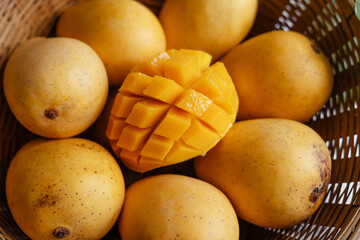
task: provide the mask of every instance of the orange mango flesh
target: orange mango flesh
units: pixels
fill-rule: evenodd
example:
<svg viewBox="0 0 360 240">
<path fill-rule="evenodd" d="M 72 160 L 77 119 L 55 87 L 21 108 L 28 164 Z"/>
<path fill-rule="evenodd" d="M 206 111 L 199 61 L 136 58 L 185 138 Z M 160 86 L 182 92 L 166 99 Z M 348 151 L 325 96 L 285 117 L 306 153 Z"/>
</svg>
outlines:
<svg viewBox="0 0 360 240">
<path fill-rule="evenodd" d="M 125 79 L 116 96 L 107 127 L 106 134 L 115 153 L 129 169 L 139 172 L 145 172 L 160 167 L 185 161 L 204 154 L 216 145 L 228 131 L 235 121 L 239 102 L 235 87 L 223 63 L 218 62 L 210 66 L 211 56 L 203 51 L 183 49 L 179 50 L 171 49 L 142 64 L 135 66 Z"/>
</svg>

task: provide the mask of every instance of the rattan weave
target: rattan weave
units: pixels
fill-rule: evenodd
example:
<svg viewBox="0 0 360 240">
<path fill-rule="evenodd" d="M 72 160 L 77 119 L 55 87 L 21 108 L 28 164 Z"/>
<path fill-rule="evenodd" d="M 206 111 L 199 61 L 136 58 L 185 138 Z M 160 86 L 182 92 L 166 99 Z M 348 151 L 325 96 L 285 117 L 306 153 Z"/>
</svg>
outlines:
<svg viewBox="0 0 360 240">
<path fill-rule="evenodd" d="M 333 166 L 331 180 L 323 205 L 312 217 L 305 222 L 287 230 L 265 229 L 240 221 L 241 229 L 241 239 L 257 240 L 274 239 L 339 239 L 360 240 L 360 111 L 359 106 L 360 102 L 360 22 L 354 14 L 354 0 L 260 0 L 258 16 L 249 37 L 268 31 L 276 29 L 293 30 L 303 33 L 319 44 L 325 54 L 332 64 L 335 82 L 333 91 L 329 100 L 323 108 L 307 124 L 317 131 L 327 143 L 333 159 Z M 58 16 L 69 6 L 75 2 L 68 0 L 0 0 L 0 123 L 0 240 L 19 239 L 28 239 L 14 223 L 6 203 L 5 192 L 5 178 L 8 165 L 17 150 L 25 143 L 34 137 L 18 123 L 12 114 L 6 102 L 2 89 L 2 81 L 3 69 L 10 54 L 19 44 L 34 36 L 41 35 L 45 36 L 49 34 Z M 160 10 L 163 0 L 141 0 L 146 4 L 157 14 Z M 104 239 L 120 239 L 116 226 Z"/>
</svg>

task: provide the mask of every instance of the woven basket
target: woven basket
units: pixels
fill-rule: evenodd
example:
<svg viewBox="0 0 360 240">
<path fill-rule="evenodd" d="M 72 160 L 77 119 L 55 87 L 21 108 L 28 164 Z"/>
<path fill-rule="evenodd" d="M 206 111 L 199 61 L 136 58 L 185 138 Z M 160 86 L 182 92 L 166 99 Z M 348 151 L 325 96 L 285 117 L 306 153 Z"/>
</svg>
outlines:
<svg viewBox="0 0 360 240">
<path fill-rule="evenodd" d="M 359 136 L 360 130 L 360 112 L 359 108 L 360 92 L 360 50 L 359 46 L 360 36 L 360 22 L 354 14 L 354 0 L 260 0 L 258 16 L 249 37 L 275 29 L 293 30 L 303 33 L 318 43 L 332 64 L 335 82 L 331 97 L 324 107 L 307 124 L 317 131 L 326 142 L 330 150 L 333 162 L 332 178 L 323 204 L 315 214 L 305 222 L 287 230 L 265 229 L 255 226 L 240 220 L 241 234 L 240 239 L 260 240 L 269 239 L 343 239 L 360 240 L 360 152 Z M 5 63 L 12 51 L 20 44 L 31 37 L 39 35 L 47 36 L 51 33 L 56 20 L 63 11 L 75 1 L 68 0 L 0 0 L 0 7 L 0 114 L 0 239 L 28 239 L 16 225 L 7 206 L 5 195 L 5 179 L 7 168 L 13 156 L 19 148 L 35 136 L 22 127 L 13 116 L 6 102 L 2 89 L 2 77 Z M 157 14 L 164 0 L 141 0 Z M 104 239 L 120 239 L 116 226 Z M 183 173 L 191 175 L 193 171 Z"/>
</svg>

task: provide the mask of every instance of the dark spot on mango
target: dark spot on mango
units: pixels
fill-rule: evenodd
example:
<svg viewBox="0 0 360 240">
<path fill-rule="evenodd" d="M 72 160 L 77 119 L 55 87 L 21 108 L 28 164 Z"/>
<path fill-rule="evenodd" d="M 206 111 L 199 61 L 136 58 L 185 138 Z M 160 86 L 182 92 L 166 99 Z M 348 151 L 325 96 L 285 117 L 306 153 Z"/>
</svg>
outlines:
<svg viewBox="0 0 360 240">
<path fill-rule="evenodd" d="M 45 110 L 44 113 L 45 117 L 50 118 L 48 119 L 54 120 L 59 115 L 57 110 L 53 109 L 50 108 L 50 109 Z"/>
<path fill-rule="evenodd" d="M 53 232 L 53 235 L 57 238 L 65 238 L 70 235 L 70 229 L 67 227 L 61 226 L 56 228 L 55 228 Z"/>
<path fill-rule="evenodd" d="M 315 44 L 311 44 L 311 46 L 313 50 L 316 54 L 320 54 L 321 52 L 320 53 L 320 48 Z"/>
</svg>

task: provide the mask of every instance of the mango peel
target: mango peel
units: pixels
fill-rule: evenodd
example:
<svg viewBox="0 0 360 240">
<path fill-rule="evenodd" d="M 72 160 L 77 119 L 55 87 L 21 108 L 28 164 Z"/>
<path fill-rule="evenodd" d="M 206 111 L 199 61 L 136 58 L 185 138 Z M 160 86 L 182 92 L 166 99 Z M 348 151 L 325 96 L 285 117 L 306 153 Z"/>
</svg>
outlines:
<svg viewBox="0 0 360 240">
<path fill-rule="evenodd" d="M 145 172 L 157 168 L 182 162 L 198 156 L 203 155 L 217 144 L 228 131 L 235 121 L 239 102 L 237 93 L 233 83 L 223 63 L 217 62 L 210 66 L 212 56 L 203 51 L 182 49 L 178 50 L 172 49 L 162 53 L 150 60 L 134 67 L 128 75 L 119 89 L 114 102 L 109 119 L 106 134 L 114 152 L 128 168 L 138 172 Z"/>
</svg>

